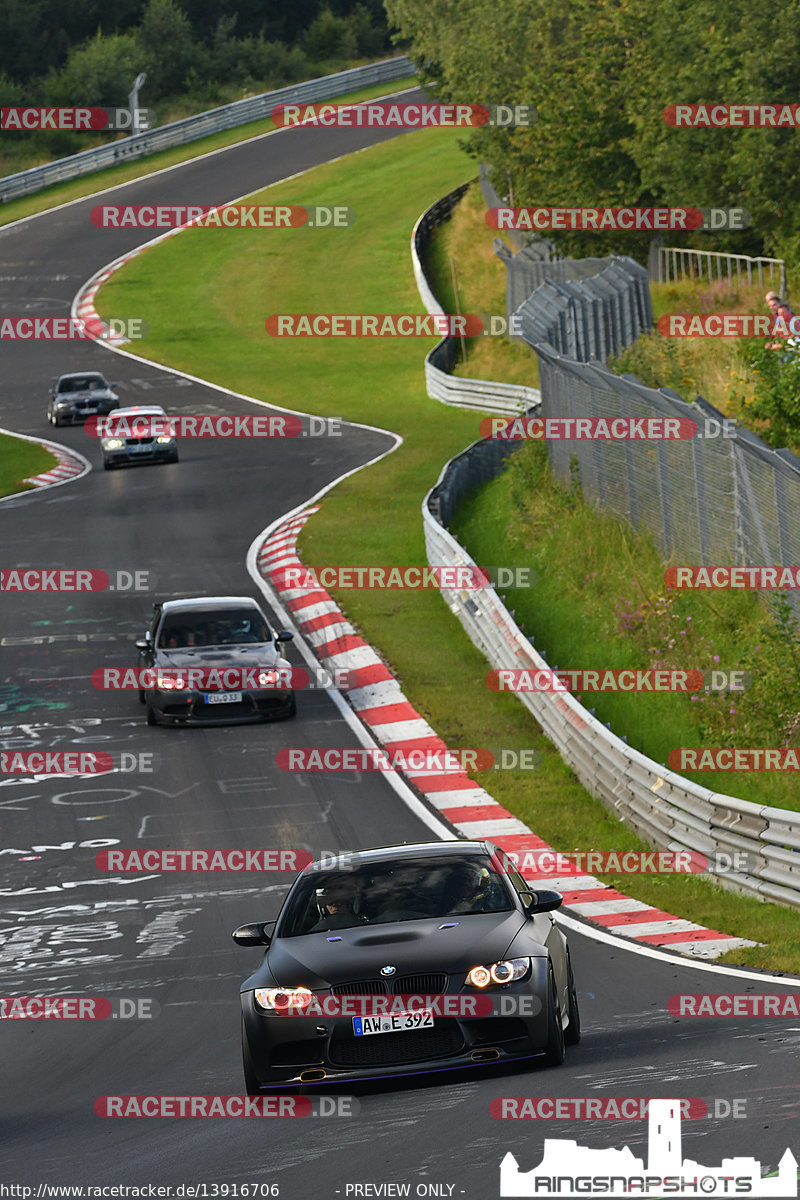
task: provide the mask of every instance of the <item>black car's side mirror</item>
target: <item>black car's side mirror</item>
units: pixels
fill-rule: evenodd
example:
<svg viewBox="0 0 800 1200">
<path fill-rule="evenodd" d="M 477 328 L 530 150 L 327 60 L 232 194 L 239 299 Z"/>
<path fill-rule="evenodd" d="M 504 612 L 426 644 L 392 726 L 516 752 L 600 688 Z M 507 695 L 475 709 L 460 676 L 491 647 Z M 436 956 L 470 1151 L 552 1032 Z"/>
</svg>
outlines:
<svg viewBox="0 0 800 1200">
<path fill-rule="evenodd" d="M 276 643 L 293 641 L 294 632 L 283 630 L 276 634 L 275 639 Z"/>
<path fill-rule="evenodd" d="M 555 910 L 561 906 L 563 902 L 563 895 L 557 891 L 547 890 L 532 892 L 530 901 L 526 905 L 527 914 L 532 916 L 541 913 Z"/>
<path fill-rule="evenodd" d="M 271 942 L 271 937 L 266 931 L 264 922 L 242 924 L 232 934 L 232 938 L 238 945 L 246 947 L 257 946 L 269 946 Z"/>
</svg>

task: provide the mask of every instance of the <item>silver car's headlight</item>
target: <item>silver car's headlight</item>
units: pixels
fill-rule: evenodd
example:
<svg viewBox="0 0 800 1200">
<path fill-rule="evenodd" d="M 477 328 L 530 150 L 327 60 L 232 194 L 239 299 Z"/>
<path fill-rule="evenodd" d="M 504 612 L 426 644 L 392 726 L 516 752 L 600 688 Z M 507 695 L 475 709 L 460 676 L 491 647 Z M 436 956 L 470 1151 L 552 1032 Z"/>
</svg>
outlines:
<svg viewBox="0 0 800 1200">
<path fill-rule="evenodd" d="M 123 447 L 124 443 L 122 439 L 116 438 L 112 438 L 103 442 L 103 448 L 107 450 L 114 450 Z"/>
<path fill-rule="evenodd" d="M 530 969 L 530 957 L 499 961 L 489 965 L 479 965 L 472 968 L 466 976 L 465 984 L 479 988 L 510 983 L 525 977 Z"/>
</svg>

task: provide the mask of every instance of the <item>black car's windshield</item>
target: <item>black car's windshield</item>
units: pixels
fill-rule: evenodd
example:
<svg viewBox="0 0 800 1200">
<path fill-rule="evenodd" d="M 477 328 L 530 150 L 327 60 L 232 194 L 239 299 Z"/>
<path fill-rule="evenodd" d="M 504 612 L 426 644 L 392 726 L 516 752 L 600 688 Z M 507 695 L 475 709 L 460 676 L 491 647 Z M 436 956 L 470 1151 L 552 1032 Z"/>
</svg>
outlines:
<svg viewBox="0 0 800 1200">
<path fill-rule="evenodd" d="M 508 911 L 513 907 L 505 884 L 487 856 L 409 859 L 333 872 L 311 872 L 302 878 L 280 920 L 276 933 L 278 937 L 290 937 L 369 924 L 381 924 L 397 921 Z"/>
<path fill-rule="evenodd" d="M 165 614 L 158 633 L 157 648 L 164 649 L 262 643 L 270 641 L 269 631 L 264 620 L 255 609 L 189 610 Z"/>
<path fill-rule="evenodd" d="M 58 393 L 78 391 L 93 391 L 104 390 L 108 387 L 105 381 L 101 376 L 96 376 L 75 377 L 68 379 L 62 379 L 58 386 Z"/>
</svg>

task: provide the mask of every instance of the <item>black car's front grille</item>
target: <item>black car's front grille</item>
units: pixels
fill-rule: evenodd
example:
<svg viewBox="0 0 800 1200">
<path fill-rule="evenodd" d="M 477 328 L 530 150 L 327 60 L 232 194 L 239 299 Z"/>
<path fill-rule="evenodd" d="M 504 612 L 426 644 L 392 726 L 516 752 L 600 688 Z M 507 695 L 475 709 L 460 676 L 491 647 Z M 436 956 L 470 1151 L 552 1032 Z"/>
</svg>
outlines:
<svg viewBox="0 0 800 1200">
<path fill-rule="evenodd" d="M 443 973 L 422 973 L 400 977 L 395 980 L 393 989 L 395 994 L 408 995 L 438 995 L 445 992 L 447 985 L 447 975 Z"/>
<path fill-rule="evenodd" d="M 346 1067 L 392 1066 L 450 1056 L 464 1049 L 464 1041 L 457 1023 L 451 1020 L 438 1022 L 434 1029 L 426 1029 L 405 1033 L 391 1033 L 349 1038 L 335 1038 L 331 1040 L 328 1052 L 332 1066 Z"/>
<path fill-rule="evenodd" d="M 324 1064 L 323 1044 L 320 1038 L 313 1040 L 308 1039 L 280 1044 L 272 1049 L 270 1056 L 270 1065 L 274 1067 L 279 1066 L 311 1066 Z"/>
<path fill-rule="evenodd" d="M 331 989 L 332 994 L 337 995 L 383 995 L 387 994 L 387 990 L 386 983 L 382 980 L 364 980 L 333 985 Z"/>
</svg>

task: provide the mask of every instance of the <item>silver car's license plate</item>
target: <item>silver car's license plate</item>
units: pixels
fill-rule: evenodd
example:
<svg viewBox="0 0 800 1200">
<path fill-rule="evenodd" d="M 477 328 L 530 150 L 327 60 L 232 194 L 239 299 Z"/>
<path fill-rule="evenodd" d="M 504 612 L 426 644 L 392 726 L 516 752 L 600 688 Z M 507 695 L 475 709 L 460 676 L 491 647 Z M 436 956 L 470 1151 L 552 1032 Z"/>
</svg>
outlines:
<svg viewBox="0 0 800 1200">
<path fill-rule="evenodd" d="M 397 1032 L 403 1032 L 425 1028 L 430 1028 L 434 1027 L 433 1013 L 429 1010 L 420 1010 L 416 1011 L 394 1014 L 359 1017 L 353 1017 L 353 1031 L 355 1036 L 361 1036 Z"/>
</svg>

